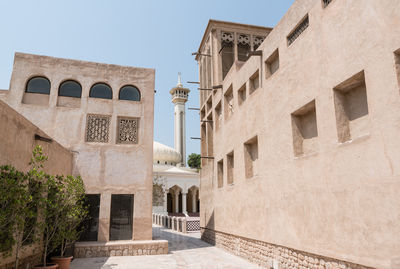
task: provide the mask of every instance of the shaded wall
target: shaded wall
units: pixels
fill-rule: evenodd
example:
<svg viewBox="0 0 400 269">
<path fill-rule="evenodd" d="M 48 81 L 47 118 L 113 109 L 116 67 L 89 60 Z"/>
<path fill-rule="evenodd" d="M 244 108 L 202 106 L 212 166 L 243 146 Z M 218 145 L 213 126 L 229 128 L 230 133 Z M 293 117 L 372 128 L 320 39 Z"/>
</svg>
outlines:
<svg viewBox="0 0 400 269">
<path fill-rule="evenodd" d="M 44 153 L 48 158 L 45 167 L 45 171 L 50 174 L 57 174 L 62 175 L 72 174 L 73 154 L 55 141 L 47 142 L 35 140 L 35 134 L 49 139 L 49 136 L 33 124 L 2 101 L 0 101 L 0 165 L 12 165 L 18 170 L 26 172 L 31 168 L 29 164 L 32 154 L 33 148 L 37 145 L 41 145 Z M 20 267 L 25 269 L 27 264 L 34 265 L 40 257 L 41 247 L 37 243 L 23 247 L 20 253 Z M 14 260 L 14 252 L 11 257 L 6 258 L 0 257 L 0 268 L 11 268 Z"/>
</svg>

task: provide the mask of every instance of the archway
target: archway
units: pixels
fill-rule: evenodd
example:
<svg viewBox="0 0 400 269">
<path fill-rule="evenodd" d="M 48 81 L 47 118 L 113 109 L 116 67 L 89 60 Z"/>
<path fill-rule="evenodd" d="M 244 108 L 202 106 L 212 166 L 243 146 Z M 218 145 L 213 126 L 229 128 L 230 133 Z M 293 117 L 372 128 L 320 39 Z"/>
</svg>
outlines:
<svg viewBox="0 0 400 269">
<path fill-rule="evenodd" d="M 179 186 L 175 185 L 173 187 L 169 188 L 169 191 L 167 195 L 167 209 L 168 213 L 176 214 L 177 213 L 181 213 L 182 211 L 182 190 Z"/>
</svg>

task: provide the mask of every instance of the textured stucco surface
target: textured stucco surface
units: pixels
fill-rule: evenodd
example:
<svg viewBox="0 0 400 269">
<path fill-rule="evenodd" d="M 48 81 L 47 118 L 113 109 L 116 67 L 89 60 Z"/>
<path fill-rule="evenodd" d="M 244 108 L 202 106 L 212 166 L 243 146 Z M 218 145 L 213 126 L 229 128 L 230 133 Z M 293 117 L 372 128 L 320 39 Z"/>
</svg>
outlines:
<svg viewBox="0 0 400 269">
<path fill-rule="evenodd" d="M 44 169 L 47 173 L 55 175 L 67 175 L 72 174 L 73 166 L 73 154 L 68 150 L 55 141 L 47 142 L 35 140 L 35 134 L 42 136 L 40 137 L 50 138 L 48 135 L 17 112 L 0 100 L 0 165 L 12 165 L 18 170 L 26 172 L 30 169 L 29 163 L 31 159 L 33 150 L 36 145 L 42 146 L 44 155 L 48 156 L 48 160 L 45 165 Z M 31 265 L 40 260 L 41 250 L 40 244 L 35 244 L 22 247 L 20 254 L 20 267 Z M 12 268 L 15 258 L 15 253 L 8 257 L 1 257 L 0 262 L 0 268 Z"/>
<path fill-rule="evenodd" d="M 242 65 L 234 65 L 222 83 L 224 87 L 211 93 L 213 110 L 208 110 L 203 119 L 216 116 L 214 108 L 222 99 L 222 111 L 227 105 L 223 96 L 232 84 L 234 112 L 229 118 L 224 117 L 218 129 L 213 132 L 213 160 L 203 160 L 200 191 L 201 225 L 210 229 L 368 266 L 390 269 L 400 259 L 400 158 L 399 149 L 400 117 L 399 72 L 395 65 L 395 53 L 400 47 L 400 2 L 396 0 L 376 0 L 355 1 L 333 0 L 325 9 L 320 0 L 297 0 L 258 49 L 263 51 L 262 57 L 254 56 Z M 368 117 L 362 118 L 362 124 L 350 141 L 343 143 L 338 141 L 333 88 L 364 70 L 368 109 Z M 318 136 L 312 140 L 313 153 L 299 156 L 294 155 L 291 114 L 314 99 Z M 244 143 L 254 136 L 258 136 L 258 150 L 257 171 L 252 178 L 245 178 Z M 217 161 L 223 159 L 226 172 L 226 154 L 234 151 L 234 182 L 230 186 L 226 182 L 226 173 L 222 189 L 217 187 Z M 247 99 L 239 107 L 237 91 L 254 73 L 258 68 L 261 74 L 260 87 L 250 95 L 247 87 Z M 287 46 L 287 36 L 308 12 L 310 25 L 291 45 Z M 264 62 L 272 55 L 279 48 L 279 69 L 271 76 L 266 78 Z M 219 70 L 213 69 L 213 85 L 218 85 Z M 211 41 L 214 46 L 213 55 L 218 55 L 218 47 L 214 37 L 210 34 Z M 201 154 L 206 155 L 207 145 L 203 145 Z M 218 63 L 218 56 L 213 58 L 213 67 Z M 206 104 L 201 102 L 202 111 Z"/>
<path fill-rule="evenodd" d="M 74 174 L 80 174 L 84 181 L 87 193 L 96 194 L 101 194 L 98 241 L 108 241 L 111 194 L 134 194 L 133 235 L 133 240 L 151 240 L 152 176 L 153 121 L 154 85 L 155 70 L 151 69 L 138 68 L 96 63 L 19 53 L 16 52 L 9 93 L 0 95 L 0 98 L 7 103 L 29 120 L 45 131 L 49 136 L 74 153 Z M 51 87 L 48 105 L 26 104 L 22 103 L 27 80 L 35 76 L 45 76 L 51 81 Z M 95 114 L 111 116 L 108 143 L 85 142 L 85 131 L 87 114 Z M 138 144 L 117 144 L 117 116 L 139 118 L 138 139 Z M 71 98 L 58 98 L 58 86 L 64 81 L 70 79 L 77 80 L 82 86 L 82 95 L 81 99 Z M 99 82 L 107 83 L 113 89 L 112 100 L 89 98 L 89 91 L 92 85 Z M 141 101 L 137 102 L 132 101 L 118 100 L 119 89 L 126 84 L 134 85 L 141 91 Z M 68 107 L 64 106 L 69 103 Z"/>
</svg>

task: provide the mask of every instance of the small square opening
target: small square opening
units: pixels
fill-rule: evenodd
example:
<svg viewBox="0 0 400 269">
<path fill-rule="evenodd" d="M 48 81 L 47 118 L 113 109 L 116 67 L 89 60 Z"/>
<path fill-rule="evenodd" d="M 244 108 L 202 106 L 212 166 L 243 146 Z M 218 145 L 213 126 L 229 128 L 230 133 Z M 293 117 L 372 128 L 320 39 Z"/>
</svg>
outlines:
<svg viewBox="0 0 400 269">
<path fill-rule="evenodd" d="M 268 58 L 265 62 L 266 68 L 265 67 L 266 73 L 266 78 L 268 78 L 272 76 L 279 68 L 279 51 L 277 48 Z"/>
<path fill-rule="evenodd" d="M 318 135 L 316 115 L 315 100 L 313 100 L 296 111 L 291 114 L 292 120 L 292 129 L 293 141 L 294 155 L 297 156 L 306 155 L 317 151 L 318 147 L 317 140 Z"/>
<path fill-rule="evenodd" d="M 340 84 L 334 88 L 334 100 L 336 119 L 337 127 L 338 141 L 342 143 L 361 136 L 367 135 L 369 131 L 368 106 L 364 70 L 355 75 Z"/>
<path fill-rule="evenodd" d="M 250 77 L 249 84 L 249 94 L 251 94 L 256 90 L 258 89 L 260 84 L 259 79 L 259 72 L 258 70 Z"/>
<path fill-rule="evenodd" d="M 257 170 L 258 152 L 258 140 L 257 136 L 253 138 L 244 143 L 244 152 L 245 170 L 245 174 L 246 178 L 251 178 L 255 175 L 257 174 Z"/>
<path fill-rule="evenodd" d="M 230 185 L 234 183 L 234 152 L 232 151 L 231 153 L 227 154 L 227 184 Z"/>
<path fill-rule="evenodd" d="M 217 167 L 217 171 L 218 169 L 217 173 L 218 187 L 219 188 L 223 187 L 223 173 L 224 175 L 223 166 L 223 160 L 222 158 L 219 162 L 218 160 Z"/>
<path fill-rule="evenodd" d="M 247 83 L 243 84 L 241 88 L 238 91 L 238 102 L 240 106 L 246 99 L 246 84 Z"/>
</svg>

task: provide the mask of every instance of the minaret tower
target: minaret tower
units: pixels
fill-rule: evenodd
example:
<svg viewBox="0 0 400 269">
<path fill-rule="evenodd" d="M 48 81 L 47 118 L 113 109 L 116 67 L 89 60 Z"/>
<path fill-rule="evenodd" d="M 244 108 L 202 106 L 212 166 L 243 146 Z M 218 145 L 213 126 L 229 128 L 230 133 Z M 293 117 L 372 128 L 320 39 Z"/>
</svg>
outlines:
<svg viewBox="0 0 400 269">
<path fill-rule="evenodd" d="M 185 132 L 186 128 L 185 119 L 185 104 L 188 99 L 188 95 L 190 91 L 188 88 L 183 88 L 181 81 L 181 73 L 178 73 L 178 83 L 175 87 L 170 90 L 170 94 L 172 95 L 172 103 L 174 103 L 174 144 L 175 150 L 181 153 L 181 162 L 179 166 L 186 166 L 186 136 Z"/>
</svg>

